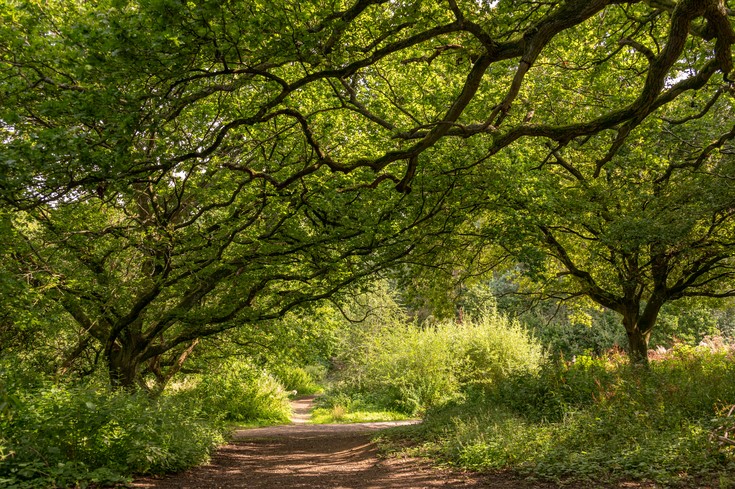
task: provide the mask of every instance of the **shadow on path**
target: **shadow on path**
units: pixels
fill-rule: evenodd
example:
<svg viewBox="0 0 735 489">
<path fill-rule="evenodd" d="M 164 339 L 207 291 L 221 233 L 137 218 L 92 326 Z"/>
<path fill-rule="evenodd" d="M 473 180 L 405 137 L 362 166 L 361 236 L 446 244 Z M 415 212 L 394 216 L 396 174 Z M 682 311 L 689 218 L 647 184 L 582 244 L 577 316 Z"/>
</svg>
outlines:
<svg viewBox="0 0 735 489">
<path fill-rule="evenodd" d="M 409 421 L 373 423 L 318 425 L 306 425 L 314 398 L 295 400 L 293 424 L 236 431 L 231 443 L 218 450 L 209 464 L 197 467 L 185 472 L 161 477 L 146 477 L 134 482 L 133 487 L 144 489 L 289 489 L 293 488 L 376 489 L 486 488 L 491 489 L 557 489 L 559 485 L 522 479 L 508 472 L 482 475 L 437 469 L 420 460 L 403 458 L 380 458 L 376 447 L 370 440 L 373 433 L 384 428 L 413 422 Z M 637 483 L 611 484 L 579 483 L 562 486 L 568 489 L 610 488 L 652 488 L 657 486 Z"/>
<path fill-rule="evenodd" d="M 416 422 L 410 421 L 315 425 L 307 424 L 313 404 L 313 396 L 293 401 L 293 424 L 270 427 L 238 430 L 234 433 L 232 442 L 218 450 L 209 464 L 181 473 L 158 478 L 150 477 L 138 480 L 132 486 L 137 488 L 182 489 L 224 488 L 247 488 L 251 489 L 328 488 L 383 489 L 481 487 L 476 476 L 438 470 L 416 460 L 379 458 L 376 446 L 369 441 L 373 433 L 384 428 Z"/>
<path fill-rule="evenodd" d="M 184 473 L 159 479 L 148 479 L 137 482 L 134 487 L 145 488 L 188 489 L 211 488 L 246 488 L 255 489 L 278 488 L 349 488 L 372 489 L 481 487 L 469 476 L 435 470 L 411 460 L 377 458 L 376 448 L 370 441 L 370 434 L 363 432 L 359 434 L 344 432 L 330 434 L 326 431 L 290 436 L 284 431 L 283 436 L 249 439 L 242 438 L 238 441 L 222 448 L 208 465 L 196 468 Z"/>
</svg>

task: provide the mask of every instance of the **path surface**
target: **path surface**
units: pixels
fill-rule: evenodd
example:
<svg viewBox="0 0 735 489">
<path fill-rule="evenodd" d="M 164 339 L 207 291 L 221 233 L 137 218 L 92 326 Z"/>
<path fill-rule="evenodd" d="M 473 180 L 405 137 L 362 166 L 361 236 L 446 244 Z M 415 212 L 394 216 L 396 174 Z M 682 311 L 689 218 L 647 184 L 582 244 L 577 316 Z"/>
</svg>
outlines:
<svg viewBox="0 0 735 489">
<path fill-rule="evenodd" d="M 380 458 L 370 438 L 376 431 L 407 422 L 394 422 L 324 425 L 307 425 L 313 399 L 295 401 L 293 424 L 236 431 L 231 443 L 221 448 L 213 457 L 210 463 L 182 473 L 158 478 L 151 477 L 137 480 L 132 487 L 144 489 L 218 489 L 222 488 L 275 489 L 308 488 L 353 489 L 490 488 L 495 489 L 528 488 L 550 488 L 554 485 L 535 484 L 502 476 L 483 478 L 477 475 L 440 470 L 416 459 Z"/>
<path fill-rule="evenodd" d="M 316 396 L 306 396 L 301 398 L 291 401 L 292 414 L 291 419 L 292 423 L 297 424 L 306 424 L 310 420 L 312 409 L 313 411 Z"/>
</svg>

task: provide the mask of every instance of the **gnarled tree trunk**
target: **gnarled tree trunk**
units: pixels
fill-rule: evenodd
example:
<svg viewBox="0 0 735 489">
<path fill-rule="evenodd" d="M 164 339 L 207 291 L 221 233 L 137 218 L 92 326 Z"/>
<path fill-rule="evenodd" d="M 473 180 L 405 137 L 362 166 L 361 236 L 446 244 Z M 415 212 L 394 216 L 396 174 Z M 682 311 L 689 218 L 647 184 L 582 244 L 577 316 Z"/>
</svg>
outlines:
<svg viewBox="0 0 735 489">
<path fill-rule="evenodd" d="M 621 312 L 623 316 L 623 324 L 625 328 L 628 340 L 628 349 L 631 362 L 634 364 L 648 366 L 648 347 L 652 331 L 656 323 L 659 312 L 665 301 L 664 295 L 659 294 L 655 294 L 643 307 L 639 301 L 631 301 Z"/>
<path fill-rule="evenodd" d="M 650 332 L 644 333 L 636 326 L 629 328 L 626 325 L 626 332 L 628 340 L 628 350 L 631 362 L 631 363 L 641 365 L 648 365 L 648 346 L 650 338 Z"/>
<path fill-rule="evenodd" d="M 141 361 L 140 363 L 141 345 L 127 335 L 124 337 L 120 337 L 116 340 L 110 340 L 106 346 L 105 351 L 105 358 L 109 374 L 111 387 L 117 389 L 133 390 L 136 386 L 141 384 Z"/>
</svg>

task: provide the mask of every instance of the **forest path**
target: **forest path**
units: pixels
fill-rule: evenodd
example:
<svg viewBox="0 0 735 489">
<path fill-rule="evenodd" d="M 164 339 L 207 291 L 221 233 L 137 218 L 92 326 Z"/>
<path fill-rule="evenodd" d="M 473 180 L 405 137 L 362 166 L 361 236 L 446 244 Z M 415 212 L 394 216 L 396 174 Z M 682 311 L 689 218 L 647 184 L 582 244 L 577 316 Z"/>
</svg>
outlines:
<svg viewBox="0 0 735 489">
<path fill-rule="evenodd" d="M 294 400 L 293 411 L 293 424 L 261 428 L 237 430 L 229 444 L 219 449 L 209 464 L 193 468 L 185 472 L 161 477 L 146 477 L 134 482 L 133 487 L 149 489 L 203 489 L 236 488 L 262 489 L 319 488 L 350 489 L 487 488 L 501 489 L 541 487 L 546 488 L 555 486 L 539 485 L 505 477 L 492 477 L 492 480 L 474 474 L 436 469 L 422 460 L 403 458 L 381 458 L 371 438 L 376 431 L 409 422 L 383 422 L 348 424 L 307 425 L 314 398 Z"/>
<path fill-rule="evenodd" d="M 310 396 L 306 396 L 292 400 L 291 403 L 292 413 L 291 420 L 293 424 L 305 424 L 309 422 L 314 405 L 317 396 L 312 395 Z"/>
</svg>

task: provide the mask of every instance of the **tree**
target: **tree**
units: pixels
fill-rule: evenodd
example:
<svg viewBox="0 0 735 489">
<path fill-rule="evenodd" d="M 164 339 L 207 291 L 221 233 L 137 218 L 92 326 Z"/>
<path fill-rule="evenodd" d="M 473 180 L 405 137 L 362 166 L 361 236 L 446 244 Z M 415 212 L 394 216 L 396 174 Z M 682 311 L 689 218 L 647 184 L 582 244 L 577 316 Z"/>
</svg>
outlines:
<svg viewBox="0 0 735 489">
<path fill-rule="evenodd" d="M 140 380 L 142 367 L 147 365 L 159 380 L 167 381 L 201 339 L 236 327 L 278 317 L 300 305 L 322 299 L 415 251 L 422 237 L 412 228 L 439 211 L 443 196 L 435 192 L 415 192 L 430 208 L 391 217 L 397 202 L 380 200 L 380 192 L 336 192 L 335 184 L 312 178 L 291 191 L 270 192 L 264 185 L 247 186 L 228 178 L 228 172 L 202 171 L 197 167 L 186 174 L 164 179 L 143 188 L 135 186 L 108 199 L 92 197 L 53 207 L 39 206 L 15 214 L 16 233 L 24 241 L 12 245 L 19 273 L 31 278 L 32 285 L 46 290 L 46 295 L 59 303 L 76 322 L 84 345 L 91 338 L 103 346 L 106 363 L 115 385 L 129 386 Z M 434 234 L 444 232 L 432 226 Z"/>
<path fill-rule="evenodd" d="M 300 304 L 326 297 L 365 275 L 403 261 L 432 263 L 462 217 L 484 207 L 474 187 L 474 169 L 492 168 L 498 154 L 516 144 L 546 147 L 550 157 L 581 141 L 605 154 L 595 162 L 595 177 L 603 173 L 643 121 L 676 102 L 686 94 L 711 90 L 719 72 L 727 83 L 732 67 L 731 46 L 735 38 L 727 9 L 721 0 L 505 2 L 397 2 L 373 0 L 325 4 L 314 2 L 127 1 L 75 2 L 4 1 L 0 31 L 0 74 L 2 78 L 0 198 L 15 214 L 14 227 L 24 238 L 13 255 L 20 273 L 64 307 L 82 332 L 102 344 L 113 382 L 128 386 L 138 380 L 144 362 L 179 365 L 199 338 L 284 313 Z M 623 82 L 626 91 L 610 91 Z"/>
<path fill-rule="evenodd" d="M 118 157 L 163 160 L 192 139 L 201 115 L 178 116 L 171 128 L 135 121 L 130 139 L 123 135 L 120 143 L 92 142 L 89 137 L 110 137 L 103 128 L 93 127 L 76 141 L 66 131 L 77 132 L 79 127 L 64 127 L 65 121 L 40 121 L 30 107 L 27 115 L 6 126 L 10 143 L 5 155 L 28 164 L 48 164 L 39 187 L 26 180 L 13 195 L 15 236 L 5 243 L 16 263 L 17 273 L 58 303 L 75 319 L 80 337 L 78 351 L 93 342 L 102 346 L 113 384 L 128 387 L 141 380 L 146 367 L 163 383 L 180 367 L 201 338 L 254 322 L 275 318 L 300 305 L 323 298 L 415 249 L 418 241 L 411 230 L 415 224 L 437 212 L 445 192 L 428 189 L 415 194 L 423 202 L 420 210 L 389 218 L 395 211 L 396 199 L 383 199 L 384 191 L 365 192 L 355 181 L 321 175 L 298 180 L 298 185 L 272 185 L 235 166 L 246 157 L 273 166 L 276 175 L 280 164 L 298 165 L 304 160 L 303 141 L 292 137 L 293 125 L 276 121 L 261 133 L 240 134 L 243 139 L 253 135 L 252 147 L 223 148 L 221 155 L 187 157 L 169 168 L 139 174 Z M 58 117 L 68 117 L 72 104 L 96 112 L 91 118 L 107 117 L 86 99 L 87 89 L 79 90 L 81 98 L 40 101 L 46 114 L 55 109 Z M 120 172 L 117 179 L 75 173 L 81 155 L 91 158 L 97 171 Z M 208 117 L 224 107 L 218 103 L 201 108 Z M 26 176 L 9 166 L 8 181 Z M 111 123 L 128 123 L 129 109 Z M 31 131 L 25 124 L 41 123 L 40 133 Z M 370 261 L 359 259 L 370 252 Z"/>
<path fill-rule="evenodd" d="M 730 88 L 721 87 L 712 91 L 706 112 L 693 109 L 690 116 L 675 121 L 663 110 L 636 129 L 611 161 L 597 174 L 598 150 L 588 143 L 554 151 L 541 163 L 533 148 L 524 147 L 523 154 L 509 152 L 505 167 L 495 169 L 496 177 L 514 175 L 509 180 L 493 185 L 491 192 L 497 218 L 506 222 L 506 228 L 514 231 L 511 235 L 495 236 L 492 241 L 505 244 L 505 251 L 525 261 L 525 272 L 543 284 L 546 294 L 561 300 L 584 296 L 620 314 L 627 335 L 632 359 L 646 363 L 649 339 L 663 306 L 669 302 L 688 297 L 722 298 L 735 296 L 735 191 L 732 182 L 735 171 L 735 154 L 730 132 L 723 135 L 716 131 L 733 121 L 732 101 L 721 96 Z"/>
</svg>

